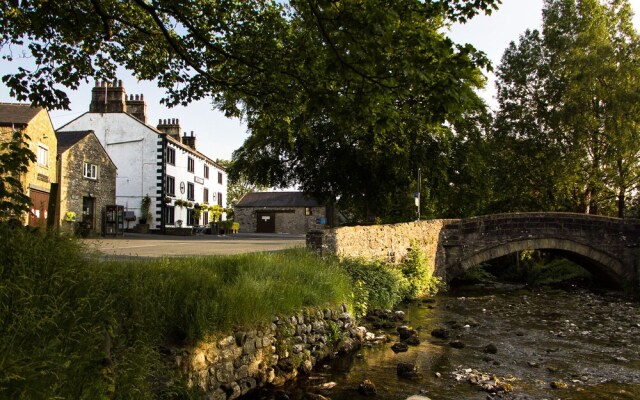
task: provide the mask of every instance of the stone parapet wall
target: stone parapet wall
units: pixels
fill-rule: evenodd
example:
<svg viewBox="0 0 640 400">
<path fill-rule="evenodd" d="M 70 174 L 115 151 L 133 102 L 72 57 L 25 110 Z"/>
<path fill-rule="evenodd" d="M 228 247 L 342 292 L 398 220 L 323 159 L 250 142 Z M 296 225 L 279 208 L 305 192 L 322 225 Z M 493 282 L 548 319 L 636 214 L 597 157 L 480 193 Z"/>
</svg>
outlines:
<svg viewBox="0 0 640 400">
<path fill-rule="evenodd" d="M 434 220 L 386 225 L 343 227 L 330 230 L 307 233 L 307 248 L 322 254 L 334 254 L 340 257 L 349 257 L 398 262 L 406 256 L 407 250 L 413 243 L 423 250 L 435 275 L 450 281 L 472 266 L 519 251 L 531 249 L 542 249 L 556 251 L 577 262 L 592 272 L 601 273 L 614 283 L 640 282 L 637 264 L 640 252 L 640 220 L 614 218 L 572 213 L 540 212 L 489 215 L 455 220 Z"/>
<path fill-rule="evenodd" d="M 323 231 L 311 232 L 307 237 L 307 247 L 324 254 L 334 254 L 341 258 L 345 257 L 362 258 L 368 260 L 379 260 L 396 263 L 404 259 L 409 248 L 417 245 L 427 257 L 431 270 L 435 272 L 439 254 L 440 238 L 446 225 L 457 220 L 426 220 L 416 222 L 382 225 L 344 227 Z"/>
<path fill-rule="evenodd" d="M 288 380 L 295 378 L 298 373 L 309 373 L 317 362 L 338 352 L 350 351 L 358 348 L 364 336 L 363 328 L 356 328 L 354 319 L 347 311 L 346 306 L 342 306 L 338 309 L 310 309 L 286 318 L 280 317 L 274 318 L 271 324 L 255 330 L 237 330 L 230 335 L 201 343 L 195 347 L 177 349 L 174 353 L 176 366 L 181 369 L 191 387 L 197 387 L 203 394 L 202 398 L 209 400 L 227 400 L 234 399 L 266 384 L 281 386 Z"/>
</svg>

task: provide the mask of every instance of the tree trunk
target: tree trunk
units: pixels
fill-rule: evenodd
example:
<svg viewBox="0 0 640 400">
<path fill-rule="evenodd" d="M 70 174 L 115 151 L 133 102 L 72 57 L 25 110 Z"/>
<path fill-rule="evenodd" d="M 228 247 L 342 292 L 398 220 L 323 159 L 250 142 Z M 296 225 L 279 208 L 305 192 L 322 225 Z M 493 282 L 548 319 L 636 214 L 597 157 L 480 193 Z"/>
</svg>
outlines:
<svg viewBox="0 0 640 400">
<path fill-rule="evenodd" d="M 625 192 L 624 188 L 619 188 L 618 199 L 618 217 L 620 218 L 624 218 L 626 197 L 625 196 Z"/>
</svg>

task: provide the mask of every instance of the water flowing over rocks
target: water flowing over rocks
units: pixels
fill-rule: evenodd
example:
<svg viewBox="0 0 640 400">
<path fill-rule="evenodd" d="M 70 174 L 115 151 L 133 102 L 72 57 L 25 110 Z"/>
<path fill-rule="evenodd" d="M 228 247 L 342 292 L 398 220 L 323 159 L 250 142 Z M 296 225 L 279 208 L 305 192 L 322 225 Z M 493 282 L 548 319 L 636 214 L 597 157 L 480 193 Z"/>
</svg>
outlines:
<svg viewBox="0 0 640 400">
<path fill-rule="evenodd" d="M 286 385 L 285 390 L 291 400 L 303 400 L 308 393 L 315 393 L 334 400 L 351 400 L 358 397 L 358 386 L 366 378 L 376 385 L 376 398 L 395 400 L 405 399 L 420 400 L 427 398 L 442 400 L 520 400 L 543 399 L 588 400 L 640 398 L 640 342 L 636 339 L 640 334 L 640 304 L 612 294 L 596 294 L 583 291 L 543 290 L 526 290 L 522 286 L 491 284 L 439 295 L 434 299 L 427 299 L 400 306 L 405 316 L 397 320 L 395 311 L 377 311 L 363 321 L 368 329 L 357 330 L 359 337 L 374 337 L 375 341 L 364 341 L 359 352 L 323 362 L 308 375 L 298 374 L 296 385 Z M 406 341 L 412 331 L 423 337 L 418 346 L 408 346 Z M 248 397 L 253 400 L 276 400 L 273 395 Z M 450 344 L 457 341 L 464 344 L 463 348 L 453 348 Z M 321 384 L 332 382 L 332 389 L 322 389 Z M 407 351 L 396 352 L 401 347 Z"/>
</svg>

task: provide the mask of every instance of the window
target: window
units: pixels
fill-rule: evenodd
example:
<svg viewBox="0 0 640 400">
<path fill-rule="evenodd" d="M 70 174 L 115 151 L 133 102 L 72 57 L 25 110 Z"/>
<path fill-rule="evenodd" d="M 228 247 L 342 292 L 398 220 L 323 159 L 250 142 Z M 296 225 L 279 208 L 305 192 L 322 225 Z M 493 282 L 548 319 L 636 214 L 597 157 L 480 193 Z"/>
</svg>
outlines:
<svg viewBox="0 0 640 400">
<path fill-rule="evenodd" d="M 174 225 L 174 219 L 175 211 L 173 206 L 166 206 L 165 209 L 165 224 L 168 225 Z"/>
<path fill-rule="evenodd" d="M 208 226 L 209 222 L 209 216 L 207 211 L 202 212 L 203 224 L 205 226 Z"/>
<path fill-rule="evenodd" d="M 187 185 L 187 199 L 190 200 L 194 200 L 194 195 L 195 191 L 194 188 L 194 184 L 190 182 L 188 182 Z"/>
<path fill-rule="evenodd" d="M 38 147 L 37 158 L 37 162 L 39 165 L 47 167 L 48 165 L 48 149 L 46 146 L 39 144 Z"/>
<path fill-rule="evenodd" d="M 172 148 L 167 148 L 167 155 L 166 160 L 167 164 L 175 165 L 175 150 Z"/>
<path fill-rule="evenodd" d="M 223 183 L 223 174 L 220 172 L 218 172 L 218 183 L 221 184 Z"/>
<path fill-rule="evenodd" d="M 204 165 L 204 178 L 207 179 L 209 178 L 209 167 L 206 165 Z"/>
<path fill-rule="evenodd" d="M 208 188 L 204 188 L 203 191 L 203 203 L 208 203 L 209 201 L 209 192 Z"/>
<path fill-rule="evenodd" d="M 195 168 L 194 158 L 188 157 L 188 172 L 194 172 Z"/>
<path fill-rule="evenodd" d="M 165 189 L 166 195 L 173 196 L 175 196 L 175 178 L 172 176 L 167 175 L 166 178 L 166 187 Z"/>
<path fill-rule="evenodd" d="M 194 226 L 194 210 L 192 209 L 187 209 L 187 226 Z"/>
<path fill-rule="evenodd" d="M 223 205 L 222 202 L 222 194 L 220 191 L 218 194 L 218 202 L 217 204 L 221 206 Z"/>
<path fill-rule="evenodd" d="M 310 207 L 306 207 L 305 210 L 305 216 L 309 216 L 312 215 L 312 209 Z"/>
<path fill-rule="evenodd" d="M 98 166 L 94 164 L 84 162 L 84 167 L 83 176 L 86 178 L 96 180 L 98 177 Z"/>
</svg>

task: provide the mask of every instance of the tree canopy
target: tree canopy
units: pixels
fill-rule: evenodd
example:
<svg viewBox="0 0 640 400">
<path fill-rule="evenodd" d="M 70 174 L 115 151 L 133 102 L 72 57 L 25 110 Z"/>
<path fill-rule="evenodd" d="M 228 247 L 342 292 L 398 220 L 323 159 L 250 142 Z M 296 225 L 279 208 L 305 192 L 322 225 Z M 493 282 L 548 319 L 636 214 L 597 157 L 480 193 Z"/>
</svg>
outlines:
<svg viewBox="0 0 640 400">
<path fill-rule="evenodd" d="M 640 101 L 640 41 L 631 21 L 631 8 L 626 0 L 546 0 L 543 12 L 543 31 L 525 31 L 517 44 L 513 42 L 505 52 L 497 72 L 499 109 L 492 138 L 495 151 L 497 184 L 495 208 L 505 210 L 559 210 L 623 216 L 630 196 L 636 192 L 640 168 L 639 111 Z"/>
<path fill-rule="evenodd" d="M 56 1 L 24 0 L 0 3 L 0 46 L 4 63 L 13 62 L 21 51 L 31 55 L 36 63 L 36 69 L 18 67 L 1 78 L 15 98 L 49 108 L 64 108 L 69 105 L 65 91 L 88 79 L 113 79 L 117 66 L 124 66 L 141 79 L 155 79 L 166 92 L 165 102 L 170 106 L 208 97 L 229 116 L 243 116 L 252 135 L 236 153 L 231 175 L 243 174 L 258 184 L 273 186 L 296 186 L 326 201 L 336 198 L 368 215 L 376 214 L 411 193 L 412 171 L 429 163 L 427 145 L 469 111 L 485 107 L 473 91 L 484 84 L 481 69 L 489 66 L 486 56 L 469 45 L 455 45 L 443 32 L 452 22 L 463 22 L 480 12 L 490 13 L 501 0 L 452 1 L 388 0 L 292 0 L 287 2 L 258 0 L 206 0 L 198 1 L 152 0 L 62 0 Z"/>
</svg>

